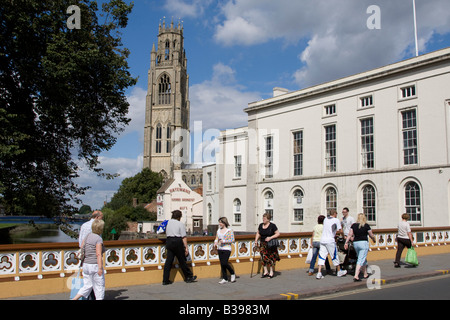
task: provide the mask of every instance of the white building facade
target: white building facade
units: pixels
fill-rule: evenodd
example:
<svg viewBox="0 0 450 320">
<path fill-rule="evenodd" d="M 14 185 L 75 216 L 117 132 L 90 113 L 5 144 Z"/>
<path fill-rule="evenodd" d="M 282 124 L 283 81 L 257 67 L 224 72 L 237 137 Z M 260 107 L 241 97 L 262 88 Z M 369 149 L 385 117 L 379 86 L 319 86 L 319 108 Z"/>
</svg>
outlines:
<svg viewBox="0 0 450 320">
<path fill-rule="evenodd" d="M 276 87 L 273 98 L 249 104 L 245 111 L 248 115 L 248 127 L 222 132 L 215 171 L 218 191 L 214 199 L 218 206 L 212 216 L 227 216 L 235 231 L 255 232 L 264 212 L 270 212 L 281 232 L 310 232 L 320 216 L 334 209 L 340 214 L 343 207 L 349 207 L 351 216 L 356 217 L 357 213 L 364 212 L 372 228 L 395 228 L 403 213 L 410 213 L 410 225 L 427 227 L 450 225 L 450 49 L 445 49 L 363 73 L 290 93 Z M 204 201 L 204 221 L 208 218 L 206 208 L 213 200 Z M 206 169 L 212 171 L 210 166 L 204 169 L 203 176 L 207 177 Z"/>
</svg>

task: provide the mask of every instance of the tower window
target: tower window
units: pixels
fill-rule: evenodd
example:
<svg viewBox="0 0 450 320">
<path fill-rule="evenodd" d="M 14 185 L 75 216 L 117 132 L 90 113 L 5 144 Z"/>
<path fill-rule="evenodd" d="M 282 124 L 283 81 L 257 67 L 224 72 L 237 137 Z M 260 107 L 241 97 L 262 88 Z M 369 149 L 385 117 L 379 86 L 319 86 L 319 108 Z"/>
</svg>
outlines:
<svg viewBox="0 0 450 320">
<path fill-rule="evenodd" d="M 170 54 L 170 42 L 167 40 L 165 44 L 165 59 L 166 61 L 169 60 Z"/>
<path fill-rule="evenodd" d="M 165 73 L 160 79 L 159 86 L 159 104 L 170 104 L 171 102 L 171 85 L 169 75 L 168 77 Z"/>
<path fill-rule="evenodd" d="M 161 153 L 161 146 L 162 132 L 162 128 L 160 124 L 158 124 L 156 128 L 156 153 Z"/>
</svg>

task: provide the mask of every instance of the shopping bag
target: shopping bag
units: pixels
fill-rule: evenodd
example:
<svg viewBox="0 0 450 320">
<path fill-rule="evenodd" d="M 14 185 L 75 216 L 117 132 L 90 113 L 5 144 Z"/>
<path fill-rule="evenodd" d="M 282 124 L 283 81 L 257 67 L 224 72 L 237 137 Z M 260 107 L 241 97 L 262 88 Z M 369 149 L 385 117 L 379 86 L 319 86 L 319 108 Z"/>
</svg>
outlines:
<svg viewBox="0 0 450 320">
<path fill-rule="evenodd" d="M 158 226 L 156 234 L 157 232 L 157 234 L 161 234 L 166 232 L 167 225 L 169 220 L 165 220 Z"/>
<path fill-rule="evenodd" d="M 73 277 L 71 282 L 71 286 L 70 299 L 72 299 L 78 294 L 79 290 L 83 287 L 84 283 L 83 279 L 80 275 L 80 270 L 79 270 L 76 277 Z M 83 296 L 80 300 L 84 300 Z"/>
<path fill-rule="evenodd" d="M 405 260 L 406 263 L 416 266 L 419 264 L 416 251 L 415 251 L 413 247 L 412 247 L 408 249 L 407 252 Z"/>
<path fill-rule="evenodd" d="M 308 252 L 307 257 L 305 262 L 306 264 L 310 264 L 313 256 L 313 250 L 311 247 Z"/>
</svg>

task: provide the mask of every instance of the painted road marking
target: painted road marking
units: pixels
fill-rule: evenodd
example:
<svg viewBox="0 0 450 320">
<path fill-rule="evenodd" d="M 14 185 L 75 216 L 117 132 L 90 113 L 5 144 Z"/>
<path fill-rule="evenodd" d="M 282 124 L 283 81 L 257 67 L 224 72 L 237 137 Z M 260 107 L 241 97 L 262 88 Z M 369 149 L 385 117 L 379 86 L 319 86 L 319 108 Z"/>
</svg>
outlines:
<svg viewBox="0 0 450 320">
<path fill-rule="evenodd" d="M 286 296 L 287 298 L 287 300 L 292 300 L 292 298 L 293 296 L 295 300 L 298 300 L 298 294 L 292 293 L 288 293 L 286 294 L 281 294 L 279 295 Z"/>
</svg>

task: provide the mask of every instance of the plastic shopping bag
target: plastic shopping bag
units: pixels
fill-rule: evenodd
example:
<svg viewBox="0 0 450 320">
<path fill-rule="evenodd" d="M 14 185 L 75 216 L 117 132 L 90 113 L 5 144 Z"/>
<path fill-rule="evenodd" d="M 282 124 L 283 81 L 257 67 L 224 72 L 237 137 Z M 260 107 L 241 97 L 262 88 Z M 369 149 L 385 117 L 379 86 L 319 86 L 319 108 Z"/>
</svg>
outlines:
<svg viewBox="0 0 450 320">
<path fill-rule="evenodd" d="M 408 249 L 407 252 L 405 260 L 406 263 L 416 266 L 419 264 L 416 251 L 415 251 L 413 247 L 412 247 Z"/>
<path fill-rule="evenodd" d="M 166 232 L 166 228 L 168 223 L 168 220 L 164 220 L 158 227 L 157 232 L 155 233 L 159 234 L 164 233 Z"/>
<path fill-rule="evenodd" d="M 70 299 L 72 299 L 78 294 L 79 290 L 83 287 L 84 283 L 83 279 L 80 274 L 80 270 L 79 270 L 76 277 L 73 277 L 71 282 L 71 286 Z M 79 300 L 83 300 L 84 299 L 83 297 Z"/>
<path fill-rule="evenodd" d="M 307 257 L 305 262 L 306 264 L 310 264 L 313 256 L 313 250 L 311 247 L 308 252 Z"/>
</svg>

